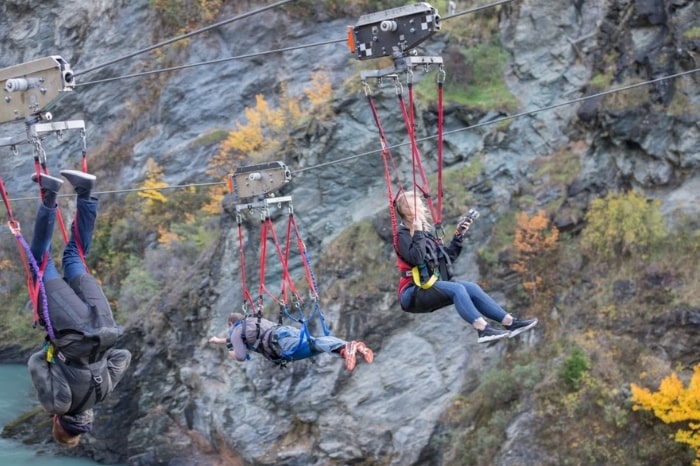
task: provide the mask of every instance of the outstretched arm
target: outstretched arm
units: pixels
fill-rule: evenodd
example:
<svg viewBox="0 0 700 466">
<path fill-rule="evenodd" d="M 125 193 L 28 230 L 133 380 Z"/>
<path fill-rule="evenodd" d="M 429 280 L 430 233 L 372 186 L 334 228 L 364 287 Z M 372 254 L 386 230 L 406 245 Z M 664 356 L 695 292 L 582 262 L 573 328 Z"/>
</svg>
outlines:
<svg viewBox="0 0 700 466">
<path fill-rule="evenodd" d="M 229 347 L 228 357 L 236 361 L 244 361 L 247 359 L 248 353 L 242 340 L 240 335 L 240 326 L 232 331 L 231 339 L 232 341 Z M 225 345 L 228 343 L 228 339 L 214 336 L 209 338 L 209 343 L 213 343 L 216 345 Z M 238 354 L 242 354 L 242 357 L 238 357 Z M 236 352 L 236 348 L 238 348 L 238 353 Z"/>
</svg>

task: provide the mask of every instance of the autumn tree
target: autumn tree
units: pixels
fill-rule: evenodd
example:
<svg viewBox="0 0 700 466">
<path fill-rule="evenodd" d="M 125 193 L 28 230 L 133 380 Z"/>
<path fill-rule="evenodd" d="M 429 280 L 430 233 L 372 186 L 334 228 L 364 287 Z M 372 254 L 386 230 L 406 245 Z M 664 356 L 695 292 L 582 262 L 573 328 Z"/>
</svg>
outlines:
<svg viewBox="0 0 700 466">
<path fill-rule="evenodd" d="M 211 159 L 207 173 L 215 177 L 224 178 L 229 174 L 233 173 L 238 166 L 273 158 L 289 139 L 290 129 L 298 125 L 303 116 L 299 100 L 288 94 L 286 85 L 282 85 L 282 89 L 277 107 L 271 106 L 262 94 L 256 95 L 256 103 L 254 107 L 246 107 L 244 111 L 245 120 L 236 122 L 236 127 L 221 144 L 219 152 Z M 205 211 L 212 213 L 218 211 L 221 200 L 224 194 L 224 188 L 220 186 L 211 189 L 211 202 L 204 207 Z"/>
<path fill-rule="evenodd" d="M 141 187 L 143 189 L 137 193 L 140 198 L 145 199 L 146 203 L 146 213 L 151 213 L 156 210 L 160 206 L 164 204 L 167 200 L 166 196 L 162 193 L 162 189 L 169 185 L 163 181 L 163 170 L 153 159 L 149 157 L 146 163 L 146 177 Z"/>
<path fill-rule="evenodd" d="M 659 200 L 647 201 L 642 195 L 632 192 L 622 194 L 612 194 L 600 199 L 593 200 L 585 217 L 587 224 L 582 233 L 581 244 L 583 251 L 591 255 L 604 260 L 611 260 L 617 258 L 628 257 L 634 254 L 645 255 L 651 247 L 666 236 L 666 230 L 660 210 L 660 204 Z"/>
<path fill-rule="evenodd" d="M 644 410 L 651 411 L 664 423 L 680 426 L 675 435 L 675 441 L 688 445 L 696 452 L 696 458 L 700 455 L 700 363 L 694 367 L 693 375 L 686 389 L 675 372 L 663 379 L 657 392 L 654 392 L 631 383 L 633 410 Z M 700 466 L 700 459 L 695 459 L 694 466 Z"/>
<path fill-rule="evenodd" d="M 514 242 L 514 246 L 516 254 L 516 259 L 511 268 L 523 277 L 523 286 L 533 299 L 536 299 L 538 286 L 542 284 L 542 273 L 547 265 L 541 254 L 555 249 L 559 235 L 558 229 L 554 226 L 550 228 L 550 223 L 545 211 L 540 210 L 535 216 L 530 216 L 524 212 L 518 214 L 516 218 L 516 228 Z"/>
<path fill-rule="evenodd" d="M 318 119 L 326 119 L 331 117 L 333 113 L 330 103 L 332 98 L 332 86 L 328 74 L 322 71 L 318 71 L 311 74 L 311 85 L 303 91 L 311 104 L 311 108 Z"/>
</svg>

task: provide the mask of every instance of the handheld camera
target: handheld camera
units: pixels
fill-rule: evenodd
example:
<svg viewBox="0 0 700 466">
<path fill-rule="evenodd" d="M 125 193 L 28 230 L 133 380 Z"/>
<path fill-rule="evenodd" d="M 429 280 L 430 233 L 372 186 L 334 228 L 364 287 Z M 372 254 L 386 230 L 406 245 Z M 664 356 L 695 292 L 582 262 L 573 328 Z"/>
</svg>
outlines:
<svg viewBox="0 0 700 466">
<path fill-rule="evenodd" d="M 477 210 L 472 208 L 468 212 L 465 216 L 461 217 L 458 222 L 458 234 L 462 234 L 466 231 L 468 227 L 463 226 L 464 222 L 469 221 L 470 224 L 480 216 L 480 214 Z"/>
</svg>

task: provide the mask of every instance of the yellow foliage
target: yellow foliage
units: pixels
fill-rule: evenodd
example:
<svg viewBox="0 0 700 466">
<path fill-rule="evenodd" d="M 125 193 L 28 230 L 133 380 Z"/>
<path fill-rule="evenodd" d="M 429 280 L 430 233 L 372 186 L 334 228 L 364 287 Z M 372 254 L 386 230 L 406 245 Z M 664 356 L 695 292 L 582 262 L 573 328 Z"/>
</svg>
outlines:
<svg viewBox="0 0 700 466">
<path fill-rule="evenodd" d="M 212 215 L 220 215 L 222 210 L 221 205 L 223 198 L 227 191 L 221 186 L 212 186 L 210 189 L 209 202 L 203 206 L 202 206 L 201 210 L 206 213 Z"/>
<path fill-rule="evenodd" d="M 631 383 L 633 410 L 637 411 L 641 409 L 651 411 L 663 422 L 667 424 L 678 423 L 685 423 L 686 428 L 679 428 L 674 438 L 677 442 L 689 445 L 695 451 L 696 456 L 700 456 L 700 363 L 694 367 L 693 375 L 686 389 L 675 372 L 663 379 L 656 393 Z M 694 465 L 700 466 L 700 460 L 695 460 Z"/>
<path fill-rule="evenodd" d="M 329 77 L 326 73 L 320 71 L 318 72 L 314 72 L 311 76 L 311 86 L 304 91 L 306 96 L 314 107 L 327 103 L 332 98 L 332 88 Z"/>
<path fill-rule="evenodd" d="M 602 199 L 593 200 L 585 217 L 587 225 L 582 233 L 581 246 L 583 250 L 606 260 L 637 254 L 643 254 L 654 244 L 666 236 L 666 230 L 663 218 L 660 211 L 660 203 L 657 199 L 649 203 L 642 195 L 631 192 L 617 195 L 612 194 Z"/>
<path fill-rule="evenodd" d="M 146 200 L 146 204 L 148 208 L 151 208 L 158 203 L 164 203 L 168 200 L 160 190 L 163 188 L 168 186 L 168 184 L 162 181 L 163 172 L 159 165 L 150 157 L 147 162 L 146 178 L 140 187 L 144 190 L 137 192 L 138 196 Z"/>
<path fill-rule="evenodd" d="M 230 132 L 227 138 L 222 144 L 219 152 L 210 162 L 210 172 L 219 176 L 223 176 L 234 171 L 239 162 L 248 159 L 259 159 L 276 151 L 288 135 L 288 125 L 290 121 L 289 111 L 297 111 L 291 102 L 287 102 L 285 108 L 277 109 L 271 109 L 263 95 L 258 94 L 256 98 L 256 107 L 247 107 L 244 111 L 246 123 L 237 122 L 235 130 Z"/>
</svg>

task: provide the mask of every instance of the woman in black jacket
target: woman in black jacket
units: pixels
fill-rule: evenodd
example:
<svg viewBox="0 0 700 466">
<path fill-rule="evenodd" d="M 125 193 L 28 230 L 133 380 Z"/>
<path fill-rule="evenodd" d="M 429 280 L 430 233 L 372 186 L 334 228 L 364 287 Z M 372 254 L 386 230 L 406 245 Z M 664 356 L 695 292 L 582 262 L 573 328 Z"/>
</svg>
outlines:
<svg viewBox="0 0 700 466">
<path fill-rule="evenodd" d="M 402 221 L 398 227 L 396 247 L 401 275 L 399 286 L 399 300 L 404 311 L 415 313 L 431 312 L 453 303 L 460 316 L 477 330 L 479 343 L 507 337 L 512 337 L 537 325 L 537 319 L 526 320 L 516 318 L 506 312 L 476 283 L 459 280 L 451 280 L 449 266 L 461 253 L 464 235 L 473 221 L 467 218 L 459 224 L 449 244 L 445 246 L 431 233 L 431 226 L 427 220 L 427 209 L 422 199 L 413 192 L 403 192 L 396 199 L 396 211 Z M 500 323 L 504 329 L 500 329 L 488 323 L 484 317 Z"/>
</svg>

